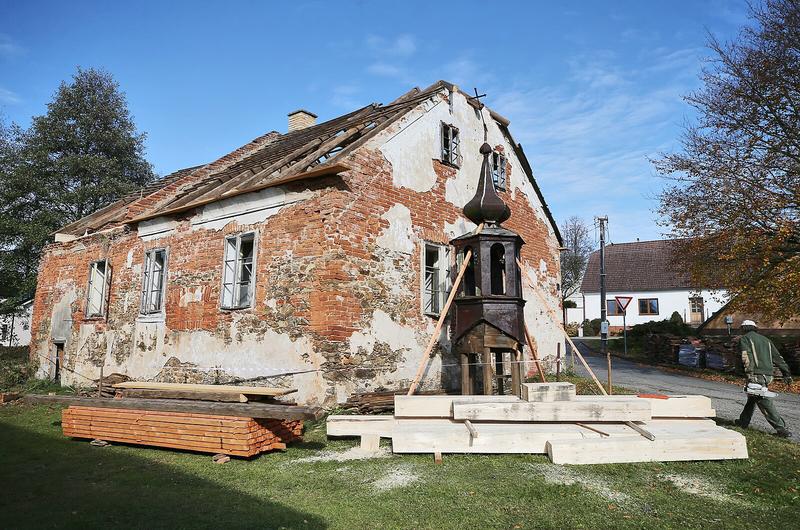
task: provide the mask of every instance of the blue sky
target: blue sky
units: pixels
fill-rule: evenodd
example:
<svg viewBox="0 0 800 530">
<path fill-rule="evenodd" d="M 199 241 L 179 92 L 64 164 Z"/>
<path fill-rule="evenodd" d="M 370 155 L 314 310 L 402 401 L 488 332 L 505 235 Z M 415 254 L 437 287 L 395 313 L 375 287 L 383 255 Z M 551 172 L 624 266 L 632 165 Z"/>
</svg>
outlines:
<svg viewBox="0 0 800 530">
<path fill-rule="evenodd" d="M 32 116 L 42 114 L 61 80 L 70 78 L 78 66 L 110 70 L 125 92 L 138 128 L 147 132 L 147 156 L 160 174 L 213 160 L 268 130 L 286 130 L 286 113 L 302 106 L 325 120 L 371 102 L 387 102 L 414 86 L 426 86 L 440 78 L 487 93 L 486 104 L 511 120 L 511 131 L 527 152 L 536 177 L 558 222 L 573 214 L 590 221 L 597 214 L 608 214 L 612 242 L 659 238 L 664 230 L 656 224 L 656 195 L 665 182 L 655 175 L 648 158 L 677 147 L 682 124 L 693 116 L 681 96 L 699 87 L 698 74 L 708 53 L 705 47 L 707 30 L 723 39 L 732 39 L 747 20 L 745 1 L 555 1 L 479 3 L 464 1 L 447 4 L 408 1 L 296 2 L 47 2 L 6 0 L 0 6 L 0 113 L 27 127 Z"/>
</svg>

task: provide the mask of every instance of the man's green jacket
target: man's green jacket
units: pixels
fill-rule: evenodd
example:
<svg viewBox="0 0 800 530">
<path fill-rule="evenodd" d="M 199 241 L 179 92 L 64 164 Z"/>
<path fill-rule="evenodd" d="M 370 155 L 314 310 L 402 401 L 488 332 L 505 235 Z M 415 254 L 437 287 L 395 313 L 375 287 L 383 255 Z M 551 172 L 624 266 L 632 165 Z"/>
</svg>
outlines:
<svg viewBox="0 0 800 530">
<path fill-rule="evenodd" d="M 778 367 L 783 375 L 787 377 L 791 375 L 790 371 L 787 364 L 772 341 L 766 337 L 751 330 L 740 338 L 740 344 L 745 371 L 747 375 L 758 375 L 773 376 L 774 365 Z"/>
</svg>

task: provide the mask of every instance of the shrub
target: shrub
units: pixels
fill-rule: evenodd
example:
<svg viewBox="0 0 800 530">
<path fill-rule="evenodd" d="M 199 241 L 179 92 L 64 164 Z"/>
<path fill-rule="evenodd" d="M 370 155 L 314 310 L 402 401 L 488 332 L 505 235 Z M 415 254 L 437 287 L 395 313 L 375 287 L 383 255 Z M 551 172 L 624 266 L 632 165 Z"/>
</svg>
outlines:
<svg viewBox="0 0 800 530">
<path fill-rule="evenodd" d="M 585 320 L 582 325 L 584 332 L 584 336 L 595 336 L 599 335 L 600 331 L 600 326 L 601 320 L 598 318 L 590 320 Z"/>
<path fill-rule="evenodd" d="M 684 323 L 683 319 L 680 314 L 676 311 L 674 311 L 668 320 L 672 323 L 678 325 Z"/>
<path fill-rule="evenodd" d="M 573 336 L 577 336 L 578 334 L 579 323 L 570 323 L 565 326 L 565 329 L 568 335 L 572 337 Z"/>
<path fill-rule="evenodd" d="M 25 385 L 33 376 L 36 370 L 35 364 L 25 359 L 0 359 L 0 391 L 5 391 Z"/>
<path fill-rule="evenodd" d="M 673 317 L 678 313 L 674 313 L 671 318 L 660 321 L 655 321 L 634 325 L 629 331 L 629 337 L 642 337 L 653 334 L 670 334 L 682 337 L 686 337 L 691 335 L 693 330 L 690 326 L 686 325 L 678 315 L 679 322 L 674 321 Z"/>
</svg>

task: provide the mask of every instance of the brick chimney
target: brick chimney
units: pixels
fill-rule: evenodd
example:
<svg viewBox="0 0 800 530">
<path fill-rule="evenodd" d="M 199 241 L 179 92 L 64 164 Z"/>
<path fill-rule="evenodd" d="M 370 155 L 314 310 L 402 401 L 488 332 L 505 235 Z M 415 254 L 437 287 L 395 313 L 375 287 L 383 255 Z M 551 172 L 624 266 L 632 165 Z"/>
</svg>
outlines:
<svg viewBox="0 0 800 530">
<path fill-rule="evenodd" d="M 315 125 L 316 121 L 317 115 L 303 109 L 299 109 L 288 114 L 288 132 L 303 129 Z"/>
</svg>

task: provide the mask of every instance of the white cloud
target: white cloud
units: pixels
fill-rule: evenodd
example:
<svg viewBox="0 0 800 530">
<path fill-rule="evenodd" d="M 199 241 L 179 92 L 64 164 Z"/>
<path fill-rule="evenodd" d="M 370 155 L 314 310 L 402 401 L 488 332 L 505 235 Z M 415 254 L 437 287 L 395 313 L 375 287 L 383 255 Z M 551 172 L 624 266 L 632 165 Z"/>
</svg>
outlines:
<svg viewBox="0 0 800 530">
<path fill-rule="evenodd" d="M 12 39 L 9 35 L 0 33 L 0 57 L 13 57 L 22 54 L 23 48 Z"/>
<path fill-rule="evenodd" d="M 417 48 L 415 39 L 412 35 L 406 34 L 402 34 L 392 39 L 388 39 L 384 37 L 373 35 L 369 35 L 366 40 L 367 47 L 377 56 L 410 57 L 416 52 Z"/>
<path fill-rule="evenodd" d="M 21 102 L 21 98 L 15 93 L 10 90 L 0 87 L 0 103 L 12 105 L 16 104 Z"/>
</svg>

